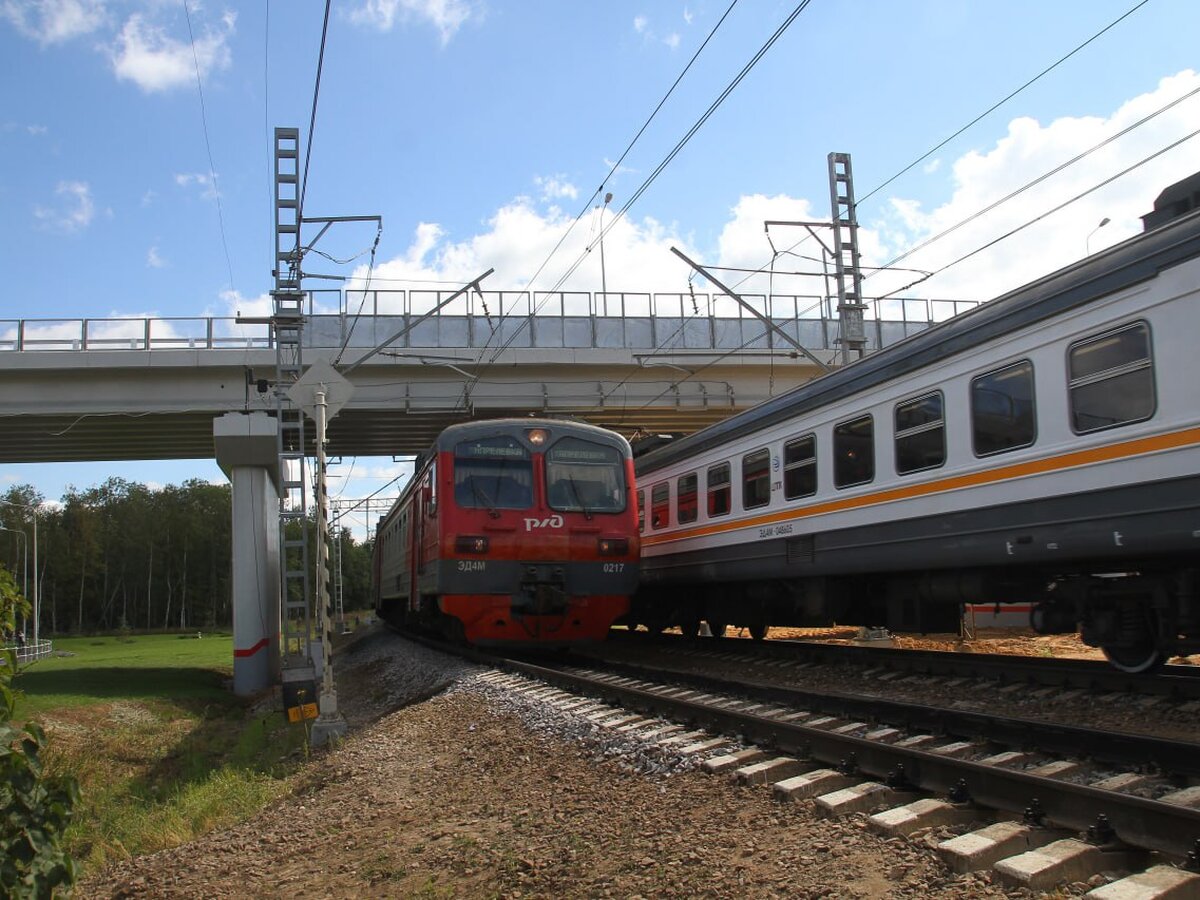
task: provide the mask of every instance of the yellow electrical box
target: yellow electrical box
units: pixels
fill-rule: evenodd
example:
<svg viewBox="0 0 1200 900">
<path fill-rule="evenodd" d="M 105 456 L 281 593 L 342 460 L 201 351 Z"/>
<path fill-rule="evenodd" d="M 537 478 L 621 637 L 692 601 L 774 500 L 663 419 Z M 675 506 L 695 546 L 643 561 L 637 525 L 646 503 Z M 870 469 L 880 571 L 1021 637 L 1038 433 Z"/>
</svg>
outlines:
<svg viewBox="0 0 1200 900">
<path fill-rule="evenodd" d="M 290 707 L 286 710 L 289 722 L 294 723 L 300 722 L 304 719 L 314 719 L 318 717 L 318 706 L 314 703 L 308 703 L 300 706 Z"/>
</svg>

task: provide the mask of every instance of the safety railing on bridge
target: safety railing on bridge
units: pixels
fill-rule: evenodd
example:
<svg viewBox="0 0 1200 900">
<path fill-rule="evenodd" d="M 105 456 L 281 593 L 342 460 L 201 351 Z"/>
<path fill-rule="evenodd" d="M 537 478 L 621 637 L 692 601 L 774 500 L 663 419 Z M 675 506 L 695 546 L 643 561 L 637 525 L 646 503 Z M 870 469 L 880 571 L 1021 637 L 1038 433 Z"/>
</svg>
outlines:
<svg viewBox="0 0 1200 900">
<path fill-rule="evenodd" d="M 462 295 L 425 319 L 453 291 L 379 291 L 310 291 L 304 340 L 307 348 L 374 348 L 409 325 L 413 326 L 392 348 L 604 348 L 638 350 L 790 350 L 790 345 L 732 299 L 721 294 L 598 292 L 487 292 Z M 0 352 L 65 351 L 222 350 L 271 349 L 269 327 L 261 324 L 243 324 L 230 317 L 157 317 L 153 318 L 0 319 Z M 838 350 L 837 319 L 831 314 L 827 297 L 777 295 L 743 295 L 747 303 L 807 349 Z M 868 305 L 865 324 L 869 349 L 879 349 L 975 306 L 975 301 L 892 298 Z"/>
</svg>

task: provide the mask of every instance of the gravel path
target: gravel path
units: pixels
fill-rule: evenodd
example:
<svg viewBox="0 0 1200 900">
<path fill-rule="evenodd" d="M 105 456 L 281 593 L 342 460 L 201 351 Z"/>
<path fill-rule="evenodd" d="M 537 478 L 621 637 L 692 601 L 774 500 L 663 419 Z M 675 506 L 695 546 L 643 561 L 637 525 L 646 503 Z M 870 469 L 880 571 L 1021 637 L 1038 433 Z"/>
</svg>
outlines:
<svg viewBox="0 0 1200 900">
<path fill-rule="evenodd" d="M 112 866 L 78 888 L 79 897 L 735 897 L 940 898 L 1029 896 L 993 885 L 988 874 L 959 876 L 948 873 L 928 849 L 950 833 L 932 833 L 910 841 L 880 839 L 866 832 L 863 817 L 832 821 L 815 817 L 809 804 L 777 805 L 767 789 L 743 787 L 693 770 L 694 762 L 602 730 L 577 716 L 548 712 L 544 705 L 482 680 L 483 670 L 413 645 L 379 628 L 359 634 L 338 656 L 338 695 L 352 731 L 340 751 L 319 756 L 296 777 L 292 796 L 241 825 L 175 849 Z M 1081 895 L 1087 886 L 1075 885 L 1057 896 Z"/>
</svg>

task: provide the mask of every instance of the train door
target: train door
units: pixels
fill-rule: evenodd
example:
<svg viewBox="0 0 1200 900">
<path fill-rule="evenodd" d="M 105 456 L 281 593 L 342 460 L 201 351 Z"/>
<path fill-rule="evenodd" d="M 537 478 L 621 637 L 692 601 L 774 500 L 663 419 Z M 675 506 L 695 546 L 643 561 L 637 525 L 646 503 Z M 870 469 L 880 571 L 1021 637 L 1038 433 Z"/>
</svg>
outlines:
<svg viewBox="0 0 1200 900">
<path fill-rule="evenodd" d="M 414 596 L 436 593 L 438 589 L 435 564 L 438 558 L 438 545 L 436 477 L 436 459 L 425 472 L 414 498 L 415 519 L 414 538 L 414 569 L 415 575 Z"/>
</svg>

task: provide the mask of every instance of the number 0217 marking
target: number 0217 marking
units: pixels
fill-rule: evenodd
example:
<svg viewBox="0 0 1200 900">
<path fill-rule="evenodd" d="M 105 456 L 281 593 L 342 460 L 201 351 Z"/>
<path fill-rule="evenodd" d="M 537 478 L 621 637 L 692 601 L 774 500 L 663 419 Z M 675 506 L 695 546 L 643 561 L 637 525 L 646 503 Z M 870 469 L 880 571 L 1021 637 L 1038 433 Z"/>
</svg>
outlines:
<svg viewBox="0 0 1200 900">
<path fill-rule="evenodd" d="M 620 573 L 624 571 L 625 563 L 615 562 L 603 563 L 603 573 Z"/>
</svg>

